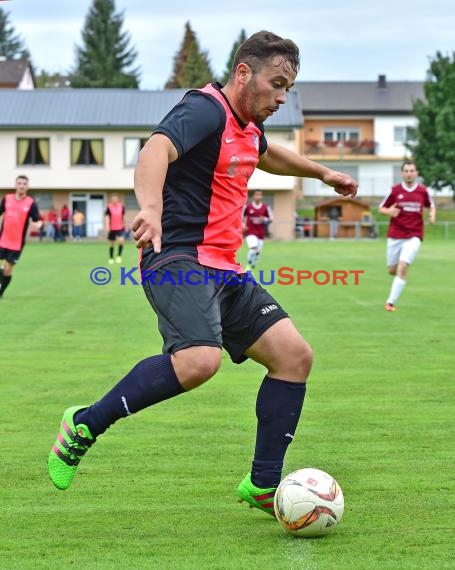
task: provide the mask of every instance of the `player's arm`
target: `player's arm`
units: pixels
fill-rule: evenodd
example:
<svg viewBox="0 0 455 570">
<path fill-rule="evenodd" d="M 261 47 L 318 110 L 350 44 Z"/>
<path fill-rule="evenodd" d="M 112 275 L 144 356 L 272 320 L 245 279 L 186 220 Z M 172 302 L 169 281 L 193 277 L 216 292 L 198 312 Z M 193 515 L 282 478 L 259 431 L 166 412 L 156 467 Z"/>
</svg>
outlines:
<svg viewBox="0 0 455 570">
<path fill-rule="evenodd" d="M 431 224 L 435 223 L 436 219 L 436 208 L 434 203 L 432 201 L 431 204 L 429 208 L 429 221 Z"/>
<path fill-rule="evenodd" d="M 394 203 L 389 207 L 380 207 L 378 208 L 378 212 L 382 214 L 387 215 L 393 218 L 398 216 L 400 212 L 400 208 Z"/>
<path fill-rule="evenodd" d="M 268 143 L 267 150 L 259 157 L 258 168 L 272 174 L 314 178 L 318 179 L 329 186 L 333 187 L 336 192 L 341 195 L 355 197 L 357 192 L 358 185 L 356 181 L 348 175 L 328 168 L 288 149 L 282 146 L 272 143 Z"/>
<path fill-rule="evenodd" d="M 109 233 L 110 229 L 110 212 L 108 206 L 105 211 L 104 220 L 104 230 L 106 235 Z"/>
<path fill-rule="evenodd" d="M 140 207 L 140 211 L 133 221 L 132 228 L 137 247 L 153 247 L 156 253 L 161 250 L 161 219 L 163 207 L 163 200 L 162 193 L 169 164 L 175 161 L 178 157 L 177 149 L 168 137 L 160 133 L 153 135 L 141 150 L 134 174 L 134 188 L 136 197 Z"/>
<path fill-rule="evenodd" d="M 30 214 L 29 214 L 32 221 L 37 229 L 41 229 L 44 223 L 42 219 L 41 218 L 39 210 L 37 205 L 34 201 L 30 210 Z M 0 207 L 0 211 L 1 213 L 1 209 Z"/>
</svg>

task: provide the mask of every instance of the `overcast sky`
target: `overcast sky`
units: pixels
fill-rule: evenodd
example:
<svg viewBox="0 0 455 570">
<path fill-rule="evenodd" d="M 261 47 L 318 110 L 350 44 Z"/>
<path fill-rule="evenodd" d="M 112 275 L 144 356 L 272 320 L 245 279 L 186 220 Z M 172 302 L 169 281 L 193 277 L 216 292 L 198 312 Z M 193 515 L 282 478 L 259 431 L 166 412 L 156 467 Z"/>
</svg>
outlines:
<svg viewBox="0 0 455 570">
<path fill-rule="evenodd" d="M 455 52 L 455 0 L 381 0 L 374 2 L 366 0 L 231 0 L 216 2 L 205 0 L 116 0 L 116 10 L 124 14 L 124 29 L 131 33 L 131 44 L 138 52 L 142 89 L 161 89 L 171 74 L 174 55 L 179 49 L 183 36 L 185 22 L 189 21 L 197 36 L 201 49 L 207 50 L 214 72 L 223 73 L 231 48 L 243 27 L 248 35 L 264 28 L 294 40 L 301 50 L 301 70 L 297 79 L 317 81 L 326 80 L 375 80 L 379 74 L 386 74 L 389 80 L 424 80 L 429 61 L 439 49 L 444 55 Z M 37 70 L 67 72 L 74 64 L 74 45 L 81 45 L 81 32 L 92 0 L 0 0 L 0 7 L 10 13 L 10 22 L 22 37 L 32 55 L 33 62 Z"/>
</svg>

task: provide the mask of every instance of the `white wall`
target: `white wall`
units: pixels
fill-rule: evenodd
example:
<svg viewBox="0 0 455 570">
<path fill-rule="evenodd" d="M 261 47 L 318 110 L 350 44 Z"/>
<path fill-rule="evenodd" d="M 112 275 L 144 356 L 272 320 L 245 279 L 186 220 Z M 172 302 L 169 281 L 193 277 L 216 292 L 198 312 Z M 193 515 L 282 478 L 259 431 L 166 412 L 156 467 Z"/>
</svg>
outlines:
<svg viewBox="0 0 455 570">
<path fill-rule="evenodd" d="M 144 137 L 144 132 L 127 131 L 119 133 L 103 131 L 96 132 L 90 131 L 55 132 L 51 131 L 30 131 L 10 132 L 0 131 L 0 156 L 2 156 L 2 169 L 0 169 L 0 188 L 11 188 L 14 184 L 15 177 L 19 174 L 26 174 L 30 179 L 30 186 L 32 190 L 46 189 L 52 190 L 71 189 L 90 190 L 107 188 L 112 189 L 118 189 L 133 188 L 133 177 L 134 169 L 130 167 L 124 167 L 123 146 L 123 137 Z M 16 166 L 16 137 L 33 138 L 50 138 L 50 166 Z M 70 142 L 72 138 L 104 138 L 104 166 L 70 166 Z"/>
<path fill-rule="evenodd" d="M 17 87 L 18 89 L 25 90 L 31 90 L 35 88 L 32 75 L 30 69 L 27 67 L 25 71 L 24 75 L 21 80 Z"/>
<path fill-rule="evenodd" d="M 39 131 L 26 130 L 22 131 L 0 131 L 0 155 L 2 159 L 2 167 L 0 171 L 0 190 L 12 189 L 17 174 L 26 174 L 30 179 L 31 190 L 62 190 L 133 189 L 134 168 L 124 166 L 123 142 L 126 137 L 143 137 L 148 135 L 142 131 L 124 131 L 120 132 L 102 131 Z M 16 137 L 33 138 L 50 138 L 50 166 L 16 166 Z M 72 138 L 104 138 L 104 166 L 70 166 L 70 150 Z M 249 187 L 267 190 L 275 189 L 288 190 L 294 188 L 296 178 L 277 176 L 256 170 L 251 178 Z M 277 143 L 291 149 L 295 149 L 295 140 L 292 132 L 271 131 L 266 133 L 268 141 Z"/>
<path fill-rule="evenodd" d="M 391 117 L 376 117 L 374 120 L 374 137 L 378 144 L 376 151 L 377 155 L 380 156 L 401 159 L 409 155 L 409 151 L 407 151 L 403 144 L 394 142 L 394 127 L 417 127 L 417 121 L 414 117 L 408 116 Z"/>
</svg>

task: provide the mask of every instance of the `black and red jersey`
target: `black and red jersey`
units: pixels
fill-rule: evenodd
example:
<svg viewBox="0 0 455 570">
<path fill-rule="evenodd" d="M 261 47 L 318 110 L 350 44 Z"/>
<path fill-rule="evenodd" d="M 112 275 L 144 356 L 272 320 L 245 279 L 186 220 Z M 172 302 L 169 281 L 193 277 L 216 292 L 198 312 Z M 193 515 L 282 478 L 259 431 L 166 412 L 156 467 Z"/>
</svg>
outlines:
<svg viewBox="0 0 455 570">
<path fill-rule="evenodd" d="M 398 216 L 390 219 L 387 236 L 396 239 L 406 239 L 414 237 L 418 237 L 423 240 L 424 231 L 423 212 L 425 207 L 431 208 L 434 205 L 426 187 L 420 184 L 416 184 L 413 188 L 409 189 L 404 184 L 400 183 L 392 187 L 390 194 L 381 202 L 380 207 L 384 207 L 388 208 L 395 204 L 401 210 Z"/>
<path fill-rule="evenodd" d="M 219 84 L 210 84 L 202 89 L 189 91 L 161 122 L 154 132 L 163 134 L 169 138 L 177 149 L 179 158 L 169 165 L 163 192 L 162 237 L 162 252 L 156 255 L 150 247 L 142 251 L 142 268 L 149 269 L 176 258 L 191 257 L 203 265 L 219 269 L 243 271 L 236 259 L 236 255 L 242 244 L 242 212 L 248 196 L 247 185 L 260 157 L 267 149 L 263 125 L 252 123 L 245 124 L 235 115 L 223 93 Z"/>
<path fill-rule="evenodd" d="M 105 215 L 109 217 L 109 229 L 112 231 L 119 231 L 124 229 L 124 218 L 125 210 L 124 205 L 119 202 L 112 202 L 108 204 L 105 213 Z"/>
<path fill-rule="evenodd" d="M 14 251 L 21 251 L 24 245 L 30 217 L 35 222 L 40 221 L 40 214 L 36 203 L 32 197 L 26 196 L 18 200 L 15 193 L 10 193 L 5 196 L 0 204 L 0 215 L 4 214 L 2 226 L 0 230 L 0 248 L 8 249 Z"/>
</svg>

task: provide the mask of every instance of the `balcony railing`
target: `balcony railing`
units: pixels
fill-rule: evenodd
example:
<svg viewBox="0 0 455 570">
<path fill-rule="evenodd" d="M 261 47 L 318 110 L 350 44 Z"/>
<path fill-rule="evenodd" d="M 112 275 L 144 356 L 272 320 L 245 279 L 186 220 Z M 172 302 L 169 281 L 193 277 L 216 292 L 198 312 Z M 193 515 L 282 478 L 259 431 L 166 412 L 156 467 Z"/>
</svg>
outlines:
<svg viewBox="0 0 455 570">
<path fill-rule="evenodd" d="M 347 141 L 323 141 L 306 139 L 304 142 L 304 150 L 305 154 L 328 155 L 346 156 L 349 155 L 376 155 L 377 142 L 365 139 L 360 141 L 345 140 Z"/>
</svg>

